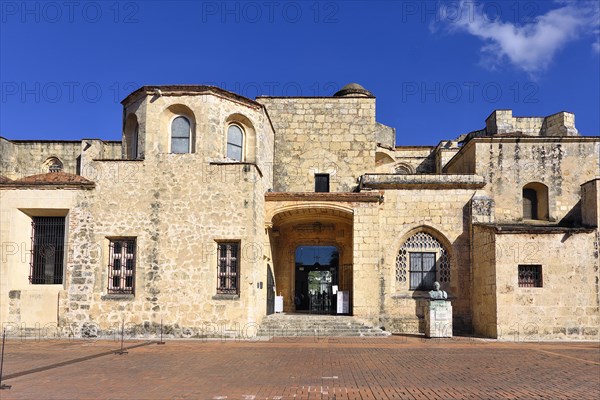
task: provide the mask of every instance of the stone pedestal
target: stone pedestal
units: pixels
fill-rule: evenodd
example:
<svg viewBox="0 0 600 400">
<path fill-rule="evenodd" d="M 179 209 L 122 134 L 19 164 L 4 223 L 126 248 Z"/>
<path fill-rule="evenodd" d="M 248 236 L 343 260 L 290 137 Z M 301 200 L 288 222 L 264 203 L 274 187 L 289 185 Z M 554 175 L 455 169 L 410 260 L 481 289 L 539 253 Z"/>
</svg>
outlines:
<svg viewBox="0 0 600 400">
<path fill-rule="evenodd" d="M 452 306 L 450 300 L 428 300 L 425 311 L 425 335 L 430 338 L 447 338 L 452 337 Z"/>
</svg>

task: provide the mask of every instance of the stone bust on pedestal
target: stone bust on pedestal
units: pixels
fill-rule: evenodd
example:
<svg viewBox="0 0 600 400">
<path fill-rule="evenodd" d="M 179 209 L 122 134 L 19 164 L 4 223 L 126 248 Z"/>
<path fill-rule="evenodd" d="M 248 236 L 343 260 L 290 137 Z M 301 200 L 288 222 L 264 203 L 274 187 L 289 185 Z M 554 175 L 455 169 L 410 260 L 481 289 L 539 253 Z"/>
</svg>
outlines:
<svg viewBox="0 0 600 400">
<path fill-rule="evenodd" d="M 447 292 L 444 291 L 440 289 L 440 283 L 436 281 L 435 283 L 434 281 L 434 289 L 430 291 L 429 290 L 429 295 L 430 299 L 435 300 L 442 300 L 447 299 Z"/>
<path fill-rule="evenodd" d="M 453 327 L 452 323 L 453 319 L 452 308 L 451 301 L 448 300 L 448 295 L 445 291 L 441 290 L 439 282 L 435 281 L 434 284 L 434 289 L 429 292 L 429 298 L 426 302 L 425 309 L 425 336 L 432 338 L 445 338 L 452 337 Z"/>
</svg>

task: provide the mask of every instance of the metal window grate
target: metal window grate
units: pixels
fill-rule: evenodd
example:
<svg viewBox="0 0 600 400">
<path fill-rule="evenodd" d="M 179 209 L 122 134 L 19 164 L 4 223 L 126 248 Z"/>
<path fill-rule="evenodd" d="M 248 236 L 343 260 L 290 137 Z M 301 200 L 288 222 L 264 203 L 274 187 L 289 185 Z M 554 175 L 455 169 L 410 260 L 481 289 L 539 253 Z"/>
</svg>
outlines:
<svg viewBox="0 0 600 400">
<path fill-rule="evenodd" d="M 237 242 L 222 242 L 218 244 L 218 268 L 217 279 L 218 277 L 217 290 L 217 294 L 239 294 L 239 250 L 240 244 Z"/>
<path fill-rule="evenodd" d="M 518 265 L 518 283 L 519 287 L 542 287 L 542 265 Z"/>
<path fill-rule="evenodd" d="M 65 217 L 32 217 L 32 233 L 31 237 L 32 241 L 30 263 L 30 274 L 29 279 L 31 284 L 62 284 L 63 276 L 64 250 L 65 222 Z"/>
<path fill-rule="evenodd" d="M 110 249 L 108 272 L 108 294 L 134 294 L 135 283 L 136 245 L 135 239 L 119 239 L 110 241 Z"/>
</svg>

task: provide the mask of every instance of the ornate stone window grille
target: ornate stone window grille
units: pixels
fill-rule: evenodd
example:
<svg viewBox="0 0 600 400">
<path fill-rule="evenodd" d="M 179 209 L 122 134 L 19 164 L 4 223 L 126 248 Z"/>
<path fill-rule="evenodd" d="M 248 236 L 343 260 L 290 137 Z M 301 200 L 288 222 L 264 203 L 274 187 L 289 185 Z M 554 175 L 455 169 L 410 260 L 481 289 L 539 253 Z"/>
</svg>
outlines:
<svg viewBox="0 0 600 400">
<path fill-rule="evenodd" d="M 217 284 L 217 294 L 239 294 L 239 258 L 240 242 L 220 242 L 218 245 L 218 249 L 217 253 L 218 257 Z"/>
<path fill-rule="evenodd" d="M 123 239 L 116 239 L 110 240 L 109 251 L 108 280 L 108 294 L 134 294 L 135 285 L 136 243 L 136 239 L 132 238 L 127 238 Z"/>
<path fill-rule="evenodd" d="M 44 164 L 47 171 L 48 172 L 61 172 L 63 169 L 63 164 L 58 158 L 54 157 L 49 157 Z"/>
<path fill-rule="evenodd" d="M 446 283 L 450 282 L 450 259 L 447 251 L 439 241 L 431 235 L 425 232 L 418 232 L 406 240 L 400 249 L 396 259 L 396 269 L 395 273 L 397 282 L 406 283 L 409 277 L 410 253 L 436 253 L 436 279 L 441 283 Z"/>
</svg>

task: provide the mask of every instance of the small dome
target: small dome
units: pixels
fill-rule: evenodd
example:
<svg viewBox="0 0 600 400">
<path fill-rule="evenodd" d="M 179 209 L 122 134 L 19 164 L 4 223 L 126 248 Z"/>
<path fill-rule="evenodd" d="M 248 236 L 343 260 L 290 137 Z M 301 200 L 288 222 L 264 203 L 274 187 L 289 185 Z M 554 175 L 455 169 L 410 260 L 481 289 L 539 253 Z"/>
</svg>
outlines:
<svg viewBox="0 0 600 400">
<path fill-rule="evenodd" d="M 349 83 L 343 87 L 337 92 L 332 96 L 337 97 L 374 97 L 372 93 L 367 90 L 359 84 L 355 83 Z"/>
</svg>

